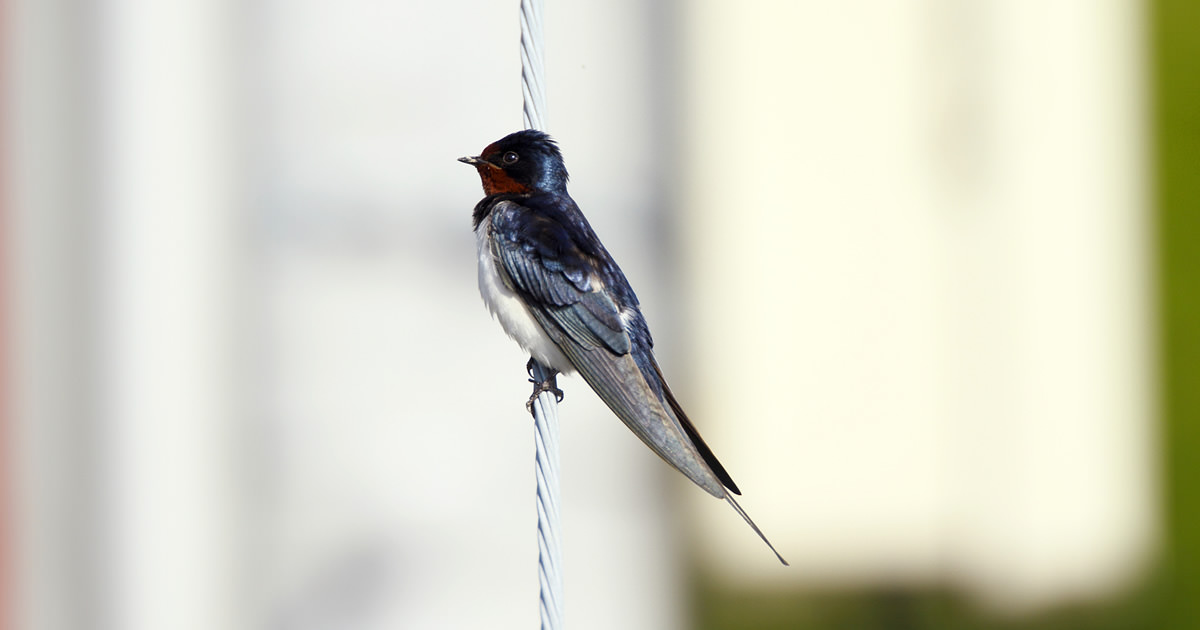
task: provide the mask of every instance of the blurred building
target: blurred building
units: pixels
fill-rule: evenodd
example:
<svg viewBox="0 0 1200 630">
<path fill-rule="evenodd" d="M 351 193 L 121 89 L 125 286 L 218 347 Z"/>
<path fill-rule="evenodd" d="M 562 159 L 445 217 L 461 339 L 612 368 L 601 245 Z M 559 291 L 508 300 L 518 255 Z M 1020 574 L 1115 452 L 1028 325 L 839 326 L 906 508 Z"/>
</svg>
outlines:
<svg viewBox="0 0 1200 630">
<path fill-rule="evenodd" d="M 576 378 L 561 380 L 567 616 L 571 628 L 720 628 L 712 593 L 759 594 L 785 606 L 848 593 L 954 593 L 981 613 L 1006 618 L 1113 600 L 1144 584 L 1162 549 L 1145 18 L 1139 2 L 830 2 L 556 3 L 546 6 L 549 130 L 562 143 L 575 196 L 639 293 L 671 384 L 745 493 L 743 504 L 793 565 L 782 569 L 738 517 L 659 463 Z M 517 3 L 255 2 L 14 0 L 6 5 L 7 250 L 11 261 L 16 627 L 145 629 L 522 628 L 537 624 L 532 438 L 523 355 L 489 318 L 477 295 L 470 211 L 480 196 L 476 174 L 455 161 L 521 126 Z"/>
</svg>

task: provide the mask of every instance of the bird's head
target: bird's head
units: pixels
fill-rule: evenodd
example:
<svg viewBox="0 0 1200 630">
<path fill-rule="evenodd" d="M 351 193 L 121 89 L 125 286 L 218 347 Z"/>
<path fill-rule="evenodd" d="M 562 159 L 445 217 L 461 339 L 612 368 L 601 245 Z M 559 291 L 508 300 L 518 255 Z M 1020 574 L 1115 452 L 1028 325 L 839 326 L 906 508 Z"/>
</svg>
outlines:
<svg viewBox="0 0 1200 630">
<path fill-rule="evenodd" d="M 536 192 L 565 192 L 568 175 L 558 146 L 548 134 L 535 130 L 526 130 L 511 134 L 485 147 L 479 156 L 458 158 L 463 162 L 475 166 L 481 178 L 485 194 L 489 195 L 505 193 L 528 194 Z"/>
</svg>

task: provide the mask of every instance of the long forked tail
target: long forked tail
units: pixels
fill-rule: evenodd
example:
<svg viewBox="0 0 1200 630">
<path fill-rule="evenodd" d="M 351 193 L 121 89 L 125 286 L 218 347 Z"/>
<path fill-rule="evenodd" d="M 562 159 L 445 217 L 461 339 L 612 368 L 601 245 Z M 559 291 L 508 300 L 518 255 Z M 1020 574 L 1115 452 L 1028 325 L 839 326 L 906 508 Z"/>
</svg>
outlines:
<svg viewBox="0 0 1200 630">
<path fill-rule="evenodd" d="M 759 528 L 744 510 L 736 501 L 730 492 L 726 492 L 725 499 L 733 508 L 745 521 L 777 557 L 780 562 L 785 566 L 790 566 L 788 562 L 783 558 Z"/>
</svg>

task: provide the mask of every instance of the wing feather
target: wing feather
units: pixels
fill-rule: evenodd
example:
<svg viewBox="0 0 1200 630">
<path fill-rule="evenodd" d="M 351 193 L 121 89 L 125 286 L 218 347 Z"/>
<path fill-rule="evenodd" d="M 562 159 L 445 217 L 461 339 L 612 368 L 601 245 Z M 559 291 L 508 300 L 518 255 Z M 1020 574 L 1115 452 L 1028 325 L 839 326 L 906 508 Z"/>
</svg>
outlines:
<svg viewBox="0 0 1200 630">
<path fill-rule="evenodd" d="M 539 225 L 544 220 L 525 212 L 514 202 L 499 203 L 492 213 L 492 251 L 503 279 L 508 286 L 522 295 L 531 310 L 542 310 L 576 343 L 589 347 L 602 346 L 617 354 L 627 354 L 632 348 L 631 340 L 622 323 L 618 307 L 609 296 L 599 289 L 601 282 L 589 274 L 588 260 L 565 235 L 554 233 L 553 226 Z"/>
<path fill-rule="evenodd" d="M 722 467 L 719 475 L 710 467 L 716 460 L 681 411 L 667 410 L 667 401 L 678 407 L 665 387 L 652 387 L 647 378 L 660 379 L 660 374 L 647 375 L 634 358 L 634 344 L 620 311 L 601 279 L 593 274 L 598 262 L 579 248 L 568 229 L 513 202 L 501 202 L 491 211 L 492 249 L 503 282 L 522 296 L 535 319 L 609 408 L 656 454 L 712 495 L 722 499 L 727 493 L 722 483 L 729 478 Z M 635 333 L 645 327 L 639 318 Z M 643 336 L 649 344 L 648 330 Z"/>
<path fill-rule="evenodd" d="M 589 348 L 556 339 L 560 347 L 586 382 L 631 431 L 665 461 L 699 486 L 717 498 L 725 498 L 726 492 L 720 480 L 697 452 L 684 429 L 665 408 L 646 381 L 631 354 L 616 355 L 602 348 Z M 545 328 L 550 329 L 554 321 L 545 311 L 535 310 L 534 315 Z"/>
</svg>

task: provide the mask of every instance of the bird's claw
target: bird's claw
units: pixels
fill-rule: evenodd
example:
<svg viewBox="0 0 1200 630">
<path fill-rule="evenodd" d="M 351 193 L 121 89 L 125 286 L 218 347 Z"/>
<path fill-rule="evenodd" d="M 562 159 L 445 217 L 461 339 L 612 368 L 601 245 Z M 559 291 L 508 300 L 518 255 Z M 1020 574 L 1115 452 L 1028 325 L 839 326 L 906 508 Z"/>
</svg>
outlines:
<svg viewBox="0 0 1200 630">
<path fill-rule="evenodd" d="M 535 400 L 544 392 L 552 392 L 555 396 L 556 402 L 561 403 L 564 397 L 564 392 L 556 386 L 556 374 L 543 381 L 538 381 L 532 378 L 529 381 L 534 384 L 533 391 L 526 404 L 527 411 L 532 414 L 532 407 Z"/>
</svg>

